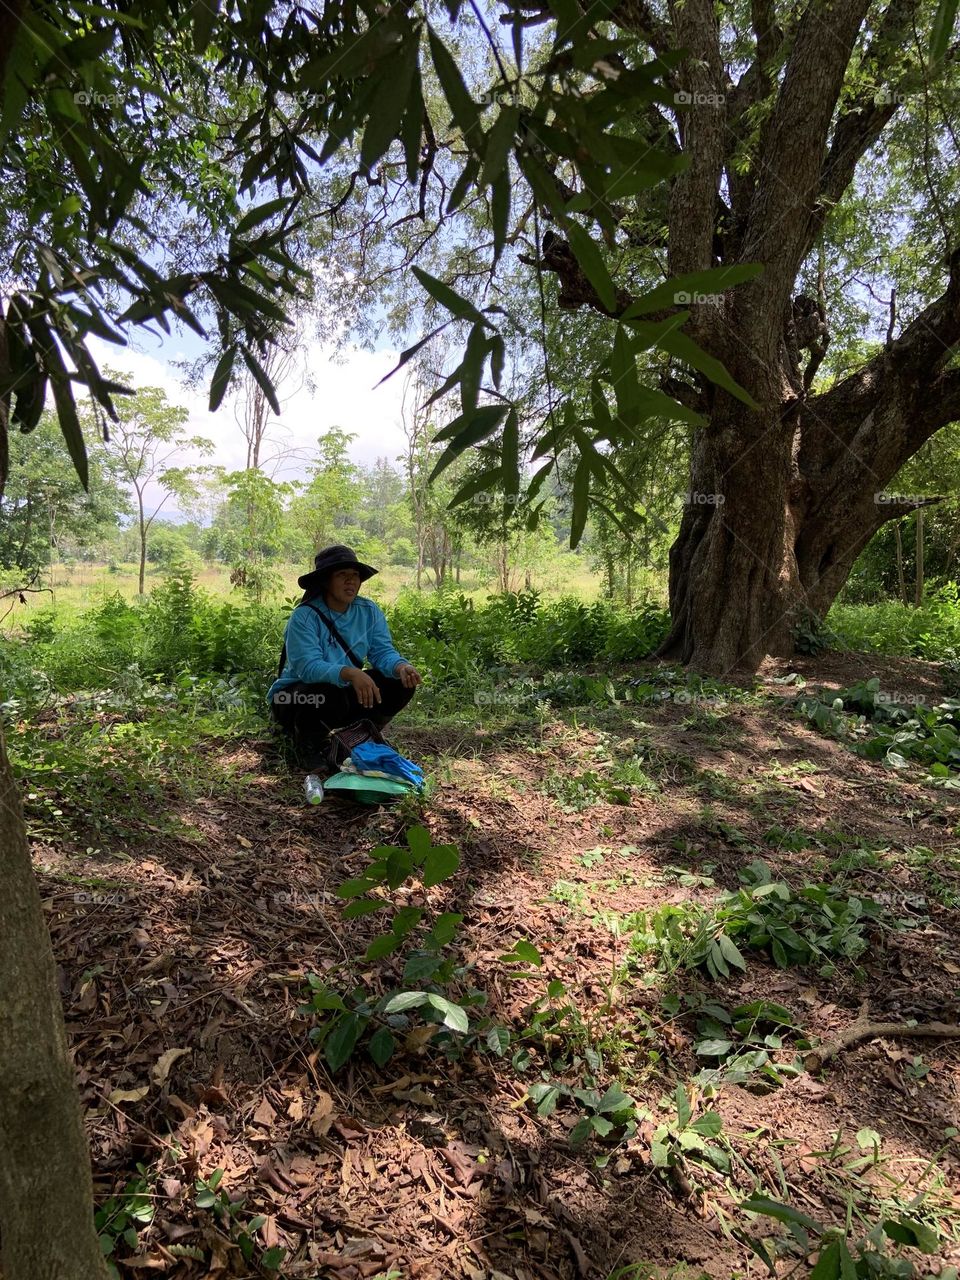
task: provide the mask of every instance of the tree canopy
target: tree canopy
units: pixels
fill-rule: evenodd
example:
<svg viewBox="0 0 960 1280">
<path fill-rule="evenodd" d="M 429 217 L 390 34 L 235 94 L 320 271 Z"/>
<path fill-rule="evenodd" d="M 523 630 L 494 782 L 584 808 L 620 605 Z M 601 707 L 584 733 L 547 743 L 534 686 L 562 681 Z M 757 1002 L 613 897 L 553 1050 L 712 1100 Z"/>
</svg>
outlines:
<svg viewBox="0 0 960 1280">
<path fill-rule="evenodd" d="M 122 388 L 101 374 L 87 348 L 90 334 L 120 343 L 131 325 L 183 323 L 210 339 L 212 408 L 243 369 L 278 409 L 262 355 L 302 297 L 349 297 L 345 319 L 370 324 L 366 285 L 388 290 L 395 325 L 422 333 L 400 364 L 425 356 L 431 339 L 448 326 L 463 345 L 437 379 L 436 398 L 457 398 L 433 475 L 475 450 L 464 496 L 493 492 L 537 520 L 551 473 L 571 489 L 574 545 L 593 505 L 625 532 L 649 515 L 627 476 L 669 436 L 690 453 L 690 494 L 672 561 L 673 654 L 706 666 L 755 665 L 769 648 L 784 648 L 801 616 L 824 614 L 865 542 L 896 510 L 871 498 L 959 407 L 952 362 L 960 326 L 955 241 L 955 5 L 908 1 L 715 7 L 701 0 L 674 11 L 649 3 L 463 5 L 453 0 L 443 9 L 342 2 L 317 11 L 257 5 L 25 6 L 8 10 L 2 141 L 7 185 L 25 196 L 4 212 L 0 238 L 6 261 L 3 388 L 13 424 L 30 431 L 49 388 L 81 478 L 87 470 L 72 388 L 84 384 L 109 418 Z M 738 606 L 722 609 L 721 581 Z M 329 268 L 314 270 L 324 245 Z"/>
</svg>

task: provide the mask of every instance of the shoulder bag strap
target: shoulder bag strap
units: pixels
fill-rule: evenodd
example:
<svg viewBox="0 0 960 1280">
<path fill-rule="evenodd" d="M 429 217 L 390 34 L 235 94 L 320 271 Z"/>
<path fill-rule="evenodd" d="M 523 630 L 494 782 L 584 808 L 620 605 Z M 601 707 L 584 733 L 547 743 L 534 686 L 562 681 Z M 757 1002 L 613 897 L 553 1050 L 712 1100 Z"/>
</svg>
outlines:
<svg viewBox="0 0 960 1280">
<path fill-rule="evenodd" d="M 362 669 L 364 664 L 359 660 L 340 635 L 334 623 L 315 605 L 310 601 L 300 601 L 296 607 L 308 607 L 321 618 L 334 638 L 355 667 Z M 287 652 L 286 641 L 284 640 L 281 653 L 277 676 L 281 675 L 286 665 Z"/>
<path fill-rule="evenodd" d="M 312 609 L 323 621 L 334 638 L 355 667 L 363 670 L 363 663 L 344 641 L 332 620 L 315 605 L 308 600 L 301 603 Z"/>
</svg>

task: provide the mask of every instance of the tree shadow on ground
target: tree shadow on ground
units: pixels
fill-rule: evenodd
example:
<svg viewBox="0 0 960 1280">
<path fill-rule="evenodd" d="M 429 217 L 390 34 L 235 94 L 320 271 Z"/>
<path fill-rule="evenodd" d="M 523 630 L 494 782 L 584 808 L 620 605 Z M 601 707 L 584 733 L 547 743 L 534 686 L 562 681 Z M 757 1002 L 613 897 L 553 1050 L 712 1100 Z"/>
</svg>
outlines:
<svg viewBox="0 0 960 1280">
<path fill-rule="evenodd" d="M 399 841 L 413 815 L 328 802 L 314 812 L 300 803 L 300 778 L 280 771 L 267 742 L 236 751 L 244 784 L 228 794 L 171 799 L 170 813 L 197 833 L 190 840 L 147 831 L 124 862 L 111 847 L 70 858 L 81 878 L 109 871 L 115 899 L 75 901 L 76 888 L 47 876 L 46 901 L 102 1195 L 132 1172 L 137 1159 L 158 1170 L 157 1220 L 146 1245 L 173 1275 L 202 1274 L 207 1263 L 171 1262 L 175 1242 L 210 1250 L 211 1216 L 197 1209 L 191 1180 L 223 1167 L 226 1187 L 269 1217 L 277 1239 L 295 1250 L 290 1276 L 369 1277 L 397 1262 L 404 1277 L 475 1276 L 493 1268 L 516 1280 L 600 1276 L 635 1262 L 725 1277 L 746 1265 L 743 1247 L 723 1236 L 718 1213 L 759 1184 L 776 1196 L 781 1170 L 805 1211 L 833 1214 L 852 1178 L 811 1152 L 830 1148 L 833 1133 L 875 1129 L 891 1173 L 918 1172 L 941 1148 L 943 1127 L 957 1117 L 954 1045 L 924 1043 L 930 1078 L 911 1078 L 907 1042 L 866 1043 L 839 1057 L 821 1077 L 801 1076 L 764 1095 L 751 1082 L 723 1087 L 716 1105 L 734 1150 L 733 1196 L 717 1174 L 689 1163 L 683 1177 L 656 1172 L 650 1164 L 649 1124 L 598 1168 L 601 1143 L 577 1153 L 569 1147 L 570 1106 L 542 1118 L 521 1098 L 531 1080 L 565 1070 L 552 1043 L 534 1040 L 534 1067 L 520 1074 L 507 1062 L 473 1050 L 458 1061 L 421 1048 L 378 1070 L 362 1054 L 332 1078 L 306 1036 L 310 1022 L 299 1013 L 305 973 L 320 973 L 331 986 L 363 979 L 375 990 L 391 976 L 358 963 L 377 922 L 342 920 L 335 887 L 361 870 L 372 845 Z M 463 869 L 433 894 L 434 907 L 463 913 L 461 944 L 498 1020 L 522 1035 L 527 1009 L 552 977 L 562 979 L 588 1019 L 609 1003 L 610 974 L 626 962 L 629 943 L 612 935 L 607 918 L 711 896 L 679 879 L 708 865 L 718 886 L 736 887 L 738 870 L 760 855 L 794 886 L 816 877 L 862 892 L 880 885 L 907 896 L 930 884 L 927 863 L 907 864 L 895 851 L 945 841 L 956 814 L 943 794 L 886 775 L 786 713 L 732 705 L 721 730 L 677 708 L 579 709 L 478 737 L 470 725 L 441 742 L 443 726 L 397 728 L 396 743 L 448 775 L 424 810 L 434 839 L 459 845 Z M 604 1048 L 606 1078 L 630 1059 L 629 1089 L 660 1119 L 659 1101 L 698 1072 L 695 1018 L 664 1015 L 661 995 L 701 993 L 728 1006 L 769 997 L 789 1006 L 808 1035 L 829 1038 L 853 1019 L 865 994 L 878 1017 L 955 1016 L 956 982 L 947 961 L 958 912 L 931 894 L 913 929 L 873 934 L 861 975 L 845 964 L 832 975 L 778 968 L 752 953 L 745 973 L 716 984 L 680 967 L 661 977 L 644 953 L 621 981 L 611 1016 L 620 1041 Z M 549 790 L 550 778 L 591 770 L 599 777 L 638 752 L 655 791 L 635 786 L 626 805 L 603 799 L 569 811 Z M 521 937 L 535 941 L 544 959 L 535 977 L 518 980 L 499 959 Z M 854 810 L 857 797 L 889 795 L 898 802 Z M 224 1267 L 250 1275 L 233 1250 Z M 774 827 L 800 841 L 767 838 Z M 557 894 L 561 881 L 583 894 Z"/>
</svg>

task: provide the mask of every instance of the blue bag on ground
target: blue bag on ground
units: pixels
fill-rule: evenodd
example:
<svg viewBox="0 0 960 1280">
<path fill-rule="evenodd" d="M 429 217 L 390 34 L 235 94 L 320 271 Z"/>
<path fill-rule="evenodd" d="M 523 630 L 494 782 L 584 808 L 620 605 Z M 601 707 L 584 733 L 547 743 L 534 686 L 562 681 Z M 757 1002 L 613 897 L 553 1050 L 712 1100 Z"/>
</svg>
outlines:
<svg viewBox="0 0 960 1280">
<path fill-rule="evenodd" d="M 424 775 L 422 769 L 386 743 L 378 743 L 374 741 L 364 741 L 351 749 L 351 763 L 358 773 L 378 773 L 407 782 L 419 789 L 423 789 Z"/>
</svg>

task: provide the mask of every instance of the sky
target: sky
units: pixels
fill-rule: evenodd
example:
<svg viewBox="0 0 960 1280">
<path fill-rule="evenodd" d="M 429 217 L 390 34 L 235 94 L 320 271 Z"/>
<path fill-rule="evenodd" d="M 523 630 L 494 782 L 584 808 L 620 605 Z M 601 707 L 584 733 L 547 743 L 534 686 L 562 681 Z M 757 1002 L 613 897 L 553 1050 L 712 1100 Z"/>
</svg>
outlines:
<svg viewBox="0 0 960 1280">
<path fill-rule="evenodd" d="M 302 478 L 316 452 L 317 437 L 333 426 L 355 435 L 348 449 L 354 462 L 370 467 L 381 456 L 395 464 L 407 445 L 402 426 L 403 373 L 398 374 L 380 387 L 375 386 L 396 364 L 400 353 L 387 347 L 372 352 L 352 345 L 336 351 L 309 340 L 303 344 L 301 366 L 277 389 L 282 412 L 268 432 L 274 443 L 263 449 L 262 469 L 277 480 Z M 201 341 L 191 335 L 156 336 L 142 330 L 130 331 L 131 341 L 125 349 L 91 338 L 90 348 L 102 371 L 105 365 L 128 376 L 132 387 L 158 386 L 164 390 L 169 400 L 188 409 L 190 417 L 183 430 L 188 436 L 201 436 L 214 443 L 214 454 L 204 460 L 235 470 L 245 466 L 246 443 L 237 419 L 234 395 L 227 396 L 215 414 L 208 411 L 209 377 L 201 388 L 187 387 L 174 361 L 196 359 L 202 349 Z M 283 450 L 297 449 L 298 458 L 290 461 L 275 460 L 278 443 Z M 163 518 L 176 518 L 176 509 L 167 501 L 163 507 Z M 305 385 L 304 368 L 308 369 L 314 390 Z M 161 495 L 159 490 L 147 498 L 157 504 Z"/>
</svg>

